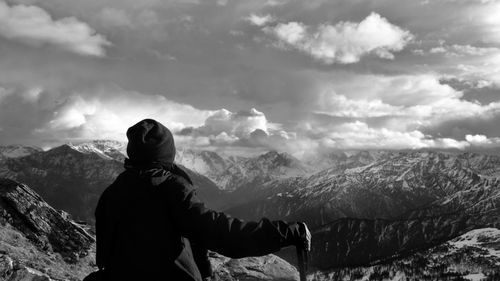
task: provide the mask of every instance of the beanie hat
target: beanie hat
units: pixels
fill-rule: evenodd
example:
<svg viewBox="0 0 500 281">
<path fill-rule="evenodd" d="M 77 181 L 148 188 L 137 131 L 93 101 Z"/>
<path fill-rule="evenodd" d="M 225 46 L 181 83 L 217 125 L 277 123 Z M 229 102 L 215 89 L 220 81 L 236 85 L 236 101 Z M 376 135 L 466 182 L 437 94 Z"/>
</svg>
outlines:
<svg viewBox="0 0 500 281">
<path fill-rule="evenodd" d="M 148 164 L 153 162 L 172 163 L 174 162 L 176 151 L 173 136 L 169 129 L 157 121 L 150 119 L 144 119 L 128 129 L 126 134 L 128 139 L 127 154 L 132 162 L 138 164 Z"/>
</svg>

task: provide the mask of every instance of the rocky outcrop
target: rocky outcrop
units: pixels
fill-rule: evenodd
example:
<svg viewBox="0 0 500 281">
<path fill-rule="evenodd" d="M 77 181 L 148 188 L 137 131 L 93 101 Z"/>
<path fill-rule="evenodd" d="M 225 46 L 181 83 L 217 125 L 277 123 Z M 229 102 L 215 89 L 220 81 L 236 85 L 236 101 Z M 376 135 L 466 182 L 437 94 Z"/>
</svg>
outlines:
<svg viewBox="0 0 500 281">
<path fill-rule="evenodd" d="M 295 281 L 299 280 L 297 269 L 282 259 L 274 255 L 270 255 L 259 257 L 253 257 L 238 259 L 231 259 L 214 253 L 210 253 L 210 258 L 214 272 L 214 281 Z"/>
<path fill-rule="evenodd" d="M 32 268 L 22 266 L 14 262 L 10 257 L 6 255 L 0 254 L 0 280 L 11 281 L 50 281 L 52 280 L 48 275 L 41 272 Z"/>
<path fill-rule="evenodd" d="M 50 206 L 37 194 L 31 189 L 25 185 L 8 179 L 0 179 L 0 225 L 4 227 L 8 225 L 19 231 L 41 250 L 48 252 L 54 252 L 59 253 L 67 262 L 74 262 L 79 258 L 86 255 L 94 242 L 94 238 L 83 229 L 72 221 L 64 217 L 61 213 Z"/>
</svg>

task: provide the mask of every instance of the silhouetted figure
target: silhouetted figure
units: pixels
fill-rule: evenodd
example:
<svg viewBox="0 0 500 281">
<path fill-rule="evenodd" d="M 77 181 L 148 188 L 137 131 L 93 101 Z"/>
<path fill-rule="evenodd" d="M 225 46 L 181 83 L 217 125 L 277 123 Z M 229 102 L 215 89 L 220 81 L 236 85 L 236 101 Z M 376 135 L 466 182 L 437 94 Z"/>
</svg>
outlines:
<svg viewBox="0 0 500 281">
<path fill-rule="evenodd" d="M 198 198 L 188 175 L 174 163 L 175 149 L 173 136 L 167 128 L 155 120 L 145 119 L 128 129 L 127 134 L 128 140 L 127 153 L 129 157 L 125 162 L 125 171 L 102 193 L 96 211 L 97 255 L 97 265 L 107 280 L 194 280 L 198 281 L 211 274 L 209 261 L 207 255 L 207 249 L 215 251 L 223 255 L 234 258 L 265 255 L 277 251 L 283 247 L 294 245 L 303 245 L 311 240 L 307 228 L 303 223 L 287 223 L 283 221 L 271 221 L 265 218 L 257 222 L 246 222 L 206 208 Z"/>
</svg>

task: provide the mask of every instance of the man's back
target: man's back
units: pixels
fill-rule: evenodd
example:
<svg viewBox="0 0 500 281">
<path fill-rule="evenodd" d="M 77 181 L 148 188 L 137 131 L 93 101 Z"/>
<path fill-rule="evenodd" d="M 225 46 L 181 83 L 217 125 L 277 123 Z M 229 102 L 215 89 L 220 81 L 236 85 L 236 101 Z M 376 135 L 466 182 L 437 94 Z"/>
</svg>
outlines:
<svg viewBox="0 0 500 281">
<path fill-rule="evenodd" d="M 100 199 L 96 211 L 97 255 L 97 266 L 108 275 L 108 280 L 201 280 L 199 264 L 207 264 L 206 249 L 212 250 L 229 257 L 236 258 L 269 254 L 287 246 L 301 244 L 308 240 L 305 225 L 295 223 L 291 224 L 281 221 L 271 221 L 265 218 L 257 222 L 246 222 L 209 209 L 197 198 L 195 190 L 187 174 L 173 163 L 175 148 L 172 135 L 167 128 L 154 120 L 146 119 L 127 130 L 129 141 L 127 149 L 130 158 L 125 161 L 126 170 L 105 190 Z M 191 244 L 195 244 L 197 249 L 205 249 L 205 256 L 197 254 L 204 251 L 193 250 Z M 199 262 L 194 257 L 205 258 L 204 263 Z"/>
<path fill-rule="evenodd" d="M 130 172 L 124 172 L 103 194 L 99 202 L 96 212 L 98 251 L 98 263 L 105 264 L 108 272 L 114 276 L 131 278 L 131 276 L 143 278 L 153 276 L 159 280 L 181 280 L 183 273 L 173 266 L 175 258 L 180 255 L 186 243 L 174 226 L 172 222 L 166 200 L 168 183 L 161 186 L 154 186 Z"/>
</svg>

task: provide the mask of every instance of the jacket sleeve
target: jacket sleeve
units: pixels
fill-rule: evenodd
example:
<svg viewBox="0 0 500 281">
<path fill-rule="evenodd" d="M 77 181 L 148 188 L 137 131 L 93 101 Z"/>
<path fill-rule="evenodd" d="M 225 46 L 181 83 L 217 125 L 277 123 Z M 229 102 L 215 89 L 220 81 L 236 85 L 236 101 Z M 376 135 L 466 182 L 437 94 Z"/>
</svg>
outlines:
<svg viewBox="0 0 500 281">
<path fill-rule="evenodd" d="M 238 258 L 250 256 L 259 256 L 268 254 L 276 251 L 284 247 L 296 244 L 299 236 L 298 224 L 288 224 L 283 221 L 271 221 L 265 218 L 258 221 L 250 221 L 246 222 L 237 218 L 233 218 L 221 212 L 217 212 L 209 209 L 200 201 L 196 195 L 195 189 L 186 181 L 178 177 L 172 185 L 168 187 L 169 194 L 168 198 L 171 211 L 173 215 L 172 219 L 182 235 L 194 241 L 199 241 L 211 250 L 232 258 Z"/>
</svg>

